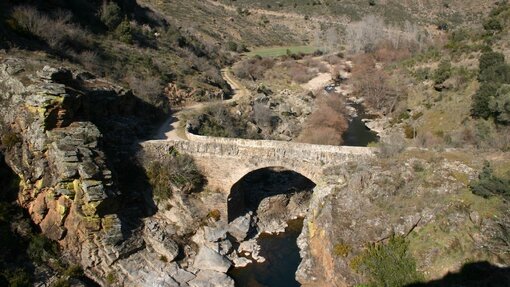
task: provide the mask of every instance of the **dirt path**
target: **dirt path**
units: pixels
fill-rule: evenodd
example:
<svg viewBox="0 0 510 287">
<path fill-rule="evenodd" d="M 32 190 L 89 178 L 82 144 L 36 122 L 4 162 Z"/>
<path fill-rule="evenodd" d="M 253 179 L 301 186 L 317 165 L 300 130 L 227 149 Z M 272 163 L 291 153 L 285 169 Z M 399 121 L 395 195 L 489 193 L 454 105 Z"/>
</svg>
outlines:
<svg viewBox="0 0 510 287">
<path fill-rule="evenodd" d="M 222 76 L 225 80 L 231 87 L 233 91 L 234 96 L 230 99 L 225 101 L 226 103 L 231 102 L 240 100 L 240 99 L 248 97 L 250 94 L 249 90 L 240 82 L 238 81 L 232 73 L 231 68 L 226 68 L 221 71 Z"/>
<path fill-rule="evenodd" d="M 182 108 L 174 112 L 169 119 L 166 120 L 156 134 L 154 139 L 161 139 L 178 140 L 183 139 L 187 140 L 185 131 L 184 130 L 184 126 L 181 122 L 183 115 L 190 112 L 200 110 L 216 102 L 202 102 L 187 106 Z M 226 68 L 221 71 L 222 76 L 231 87 L 233 91 L 233 96 L 231 99 L 223 101 L 223 103 L 228 103 L 236 101 L 249 96 L 250 94 L 249 90 L 236 79 L 233 75 L 230 68 Z"/>
</svg>

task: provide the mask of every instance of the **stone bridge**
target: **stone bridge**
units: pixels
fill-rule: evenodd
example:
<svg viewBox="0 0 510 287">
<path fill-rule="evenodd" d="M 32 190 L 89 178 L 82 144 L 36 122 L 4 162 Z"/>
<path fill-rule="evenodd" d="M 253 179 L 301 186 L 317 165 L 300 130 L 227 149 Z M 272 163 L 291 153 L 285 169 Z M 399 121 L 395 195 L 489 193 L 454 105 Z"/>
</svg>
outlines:
<svg viewBox="0 0 510 287">
<path fill-rule="evenodd" d="M 156 140 L 146 141 L 141 144 L 144 151 L 162 157 L 169 155 L 174 149 L 192 156 L 207 179 L 209 188 L 216 189 L 228 193 L 233 185 L 250 172 L 264 168 L 277 167 L 297 172 L 308 178 L 318 185 L 322 182 L 324 171 L 327 167 L 341 165 L 346 162 L 363 160 L 374 155 L 374 149 L 365 147 L 333 146 L 306 144 L 291 142 L 260 140 L 253 140 L 209 137 L 196 135 L 186 132 L 187 140 Z"/>
</svg>

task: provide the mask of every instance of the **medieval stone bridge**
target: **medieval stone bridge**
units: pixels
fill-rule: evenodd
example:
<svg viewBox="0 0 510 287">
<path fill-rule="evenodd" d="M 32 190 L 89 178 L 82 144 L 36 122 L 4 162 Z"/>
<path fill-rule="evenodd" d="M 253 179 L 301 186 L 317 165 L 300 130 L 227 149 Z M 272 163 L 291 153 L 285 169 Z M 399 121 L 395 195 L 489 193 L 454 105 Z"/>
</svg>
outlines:
<svg viewBox="0 0 510 287">
<path fill-rule="evenodd" d="M 324 171 L 327 167 L 341 165 L 346 162 L 363 160 L 374 155 L 374 149 L 365 147 L 329 146 L 277 141 L 221 138 L 202 136 L 186 133 L 188 140 L 182 140 L 176 139 L 154 140 L 143 142 L 142 146 L 144 151 L 160 157 L 168 156 L 174 150 L 191 155 L 207 179 L 209 187 L 228 193 L 231 187 L 248 173 L 259 169 L 271 167 L 280 167 L 297 172 L 318 184 L 322 181 Z"/>
</svg>

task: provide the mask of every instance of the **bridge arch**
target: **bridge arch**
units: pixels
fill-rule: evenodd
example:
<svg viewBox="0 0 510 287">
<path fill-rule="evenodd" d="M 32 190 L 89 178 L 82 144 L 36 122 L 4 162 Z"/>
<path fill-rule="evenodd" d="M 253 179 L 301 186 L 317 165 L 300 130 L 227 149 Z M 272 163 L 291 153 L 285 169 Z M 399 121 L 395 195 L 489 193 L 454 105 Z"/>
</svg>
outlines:
<svg viewBox="0 0 510 287">
<path fill-rule="evenodd" d="M 249 171 L 237 180 L 231 187 L 228 196 L 227 210 L 228 216 L 228 221 L 230 222 L 239 217 L 245 215 L 249 212 L 257 213 L 259 206 L 263 200 L 269 197 L 280 196 L 291 197 L 300 194 L 302 198 L 309 198 L 311 195 L 316 184 L 312 179 L 298 171 L 280 166 L 268 166 Z"/>
</svg>

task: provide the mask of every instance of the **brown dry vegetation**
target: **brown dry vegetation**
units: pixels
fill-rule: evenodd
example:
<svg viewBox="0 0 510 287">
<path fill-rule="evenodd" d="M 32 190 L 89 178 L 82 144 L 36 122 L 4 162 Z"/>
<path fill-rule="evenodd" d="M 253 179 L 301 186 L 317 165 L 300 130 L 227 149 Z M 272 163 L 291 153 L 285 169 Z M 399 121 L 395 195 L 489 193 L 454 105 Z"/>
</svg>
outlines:
<svg viewBox="0 0 510 287">
<path fill-rule="evenodd" d="M 354 86 L 354 92 L 359 96 L 364 98 L 366 102 L 371 108 L 386 114 L 392 111 L 398 99 L 399 93 L 397 88 L 390 84 L 390 78 L 386 71 L 377 67 L 375 59 L 372 55 L 363 54 L 355 57 L 352 79 Z"/>
<path fill-rule="evenodd" d="M 272 68 L 275 64 L 275 60 L 271 58 L 254 57 L 256 58 L 247 59 L 242 61 L 238 63 L 233 67 L 233 71 L 236 76 L 242 79 L 246 79 L 254 81 L 259 80 L 263 78 L 266 71 Z"/>
<path fill-rule="evenodd" d="M 320 91 L 320 95 L 318 99 L 317 107 L 307 120 L 306 125 L 298 138 L 299 143 L 300 142 L 316 144 L 339 145 L 342 143 L 342 134 L 348 127 L 348 122 L 345 115 L 345 104 L 340 95 L 335 93 L 328 94 Z"/>
</svg>

